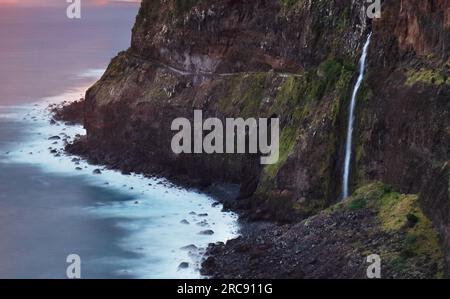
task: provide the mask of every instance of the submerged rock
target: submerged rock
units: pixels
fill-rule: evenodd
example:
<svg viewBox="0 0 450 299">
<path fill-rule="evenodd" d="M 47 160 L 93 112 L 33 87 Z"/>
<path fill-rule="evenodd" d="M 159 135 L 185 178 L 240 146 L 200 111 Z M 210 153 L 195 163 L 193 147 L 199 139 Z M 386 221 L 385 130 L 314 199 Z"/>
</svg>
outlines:
<svg viewBox="0 0 450 299">
<path fill-rule="evenodd" d="M 183 250 L 194 251 L 198 250 L 198 247 L 196 245 L 192 244 L 185 246 L 180 249 Z"/>
<path fill-rule="evenodd" d="M 205 220 L 203 220 L 199 222 L 198 221 L 197 225 L 202 227 L 206 227 L 209 226 L 208 222 Z"/>
<path fill-rule="evenodd" d="M 213 235 L 214 233 L 214 231 L 212 230 L 206 230 L 202 231 L 198 234 L 205 235 Z"/>
</svg>

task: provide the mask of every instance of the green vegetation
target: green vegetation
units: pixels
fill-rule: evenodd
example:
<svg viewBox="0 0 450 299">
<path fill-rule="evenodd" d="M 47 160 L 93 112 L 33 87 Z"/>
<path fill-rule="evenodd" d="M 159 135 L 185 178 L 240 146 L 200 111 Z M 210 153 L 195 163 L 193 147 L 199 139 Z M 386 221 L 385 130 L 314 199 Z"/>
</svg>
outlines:
<svg viewBox="0 0 450 299">
<path fill-rule="evenodd" d="M 239 109 L 239 117 L 255 117 L 259 115 L 259 109 L 264 96 L 264 93 L 267 87 L 266 84 L 267 73 L 248 74 L 242 74 L 234 76 L 226 82 L 225 90 L 225 94 L 219 101 L 219 107 L 222 112 L 230 113 L 234 109 Z"/>
<path fill-rule="evenodd" d="M 446 84 L 450 86 L 450 77 L 446 72 L 442 70 L 438 70 L 421 68 L 420 70 L 409 70 L 406 74 L 407 78 L 406 81 L 406 85 L 411 86 L 418 83 L 421 83 L 429 85 L 437 85 L 437 86 Z"/>
<path fill-rule="evenodd" d="M 296 106 L 301 104 L 302 96 L 305 92 L 307 87 L 304 77 L 295 77 L 293 76 L 286 79 L 286 80 L 282 85 L 276 97 L 276 99 L 272 108 L 272 112 L 277 114 L 288 113 Z"/>
<path fill-rule="evenodd" d="M 433 261 L 437 266 L 437 277 L 443 276 L 443 253 L 439 241 L 438 236 L 431 222 L 424 214 L 421 209 L 417 195 L 410 195 L 400 194 L 391 190 L 391 188 L 380 182 L 375 182 L 364 186 L 357 190 L 346 202 L 338 204 L 328 210 L 329 213 L 338 209 L 345 208 L 352 210 L 367 208 L 376 212 L 380 225 L 380 229 L 387 233 L 400 233 L 404 234 L 404 239 L 401 250 L 399 255 L 390 257 L 394 266 L 400 270 L 405 267 L 411 257 L 425 257 Z"/>
<path fill-rule="evenodd" d="M 279 87 L 274 102 L 268 109 L 268 115 L 278 115 L 281 121 L 280 144 L 280 154 L 278 163 L 264 167 L 257 193 L 262 197 L 266 197 L 268 201 L 274 201 L 283 200 L 285 205 L 290 203 L 290 208 L 296 214 L 305 216 L 310 215 L 326 207 L 326 197 L 312 201 L 300 202 L 278 198 L 272 194 L 263 195 L 271 190 L 277 189 L 277 182 L 276 177 L 290 156 L 295 150 L 297 145 L 302 143 L 306 136 L 305 134 L 309 134 L 307 127 L 316 127 L 325 118 L 332 119 L 334 125 L 339 115 L 340 103 L 344 101 L 353 72 L 353 67 L 345 64 L 340 60 L 332 57 L 327 59 L 316 68 L 307 71 L 300 75 L 287 77 Z M 323 163 L 319 166 L 323 183 L 324 193 L 332 192 L 331 184 L 327 178 L 331 175 L 330 165 L 338 137 L 333 135 L 326 140 L 327 154 L 323 158 Z"/>
<path fill-rule="evenodd" d="M 274 178 L 277 174 L 282 165 L 285 163 L 289 155 L 293 150 L 296 143 L 297 133 L 297 129 L 294 127 L 286 127 L 281 133 L 279 147 L 280 152 L 279 153 L 279 158 L 277 163 L 267 166 L 265 170 L 265 175 L 269 178 Z"/>
<path fill-rule="evenodd" d="M 280 0 L 282 6 L 289 9 L 290 8 L 291 8 L 299 1 L 297 0 Z"/>
<path fill-rule="evenodd" d="M 238 74 L 216 82 L 213 88 L 215 94 L 221 95 L 218 101 L 218 108 L 224 115 L 238 115 L 243 118 L 254 117 L 268 117 L 275 115 L 279 117 L 281 126 L 280 130 L 279 159 L 277 163 L 264 167 L 255 197 L 260 197 L 266 206 L 275 206 L 282 205 L 284 211 L 290 210 L 299 215 L 310 215 L 326 207 L 326 196 L 311 202 L 294 202 L 290 196 L 279 196 L 270 192 L 277 189 L 277 176 L 280 170 L 286 163 L 298 144 L 302 143 L 310 132 L 307 127 L 320 127 L 320 123 L 327 119 L 331 119 L 333 125 L 337 125 L 337 120 L 340 116 L 340 104 L 346 100 L 348 88 L 354 71 L 354 67 L 345 63 L 341 59 L 330 57 L 322 62 L 318 67 L 310 69 L 299 74 L 284 76 L 269 72 Z M 339 136 L 332 135 L 326 141 L 327 153 L 323 158 L 323 163 L 319 166 L 323 183 L 323 191 L 327 194 L 333 190 L 329 178 L 332 170 L 330 166 Z"/>
<path fill-rule="evenodd" d="M 266 79 L 267 73 L 259 73 L 251 76 L 251 80 L 245 88 L 241 94 L 241 98 L 238 102 L 240 109 L 242 117 L 251 117 L 259 114 L 259 108 L 261 103 L 263 99 L 264 93 L 266 86 Z"/>
<path fill-rule="evenodd" d="M 363 197 L 359 197 L 350 202 L 348 206 L 349 209 L 354 210 L 365 208 L 367 205 L 367 200 Z"/>
</svg>

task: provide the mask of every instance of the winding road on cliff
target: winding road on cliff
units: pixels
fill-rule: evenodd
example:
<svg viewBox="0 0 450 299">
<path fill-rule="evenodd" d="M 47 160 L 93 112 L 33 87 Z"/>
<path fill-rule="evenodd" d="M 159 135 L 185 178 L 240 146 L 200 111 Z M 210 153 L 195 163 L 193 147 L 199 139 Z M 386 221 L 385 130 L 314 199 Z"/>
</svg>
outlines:
<svg viewBox="0 0 450 299">
<path fill-rule="evenodd" d="M 158 67 L 167 69 L 179 75 L 184 76 L 203 76 L 207 77 L 208 76 L 213 77 L 211 76 L 220 77 L 229 77 L 237 75 L 252 75 L 264 73 L 269 73 L 271 72 L 279 76 L 284 78 L 291 77 L 303 77 L 303 75 L 299 74 L 283 72 L 278 72 L 274 70 L 268 71 L 262 71 L 256 72 L 258 71 L 239 72 L 223 73 L 209 72 L 203 71 L 191 72 L 174 67 L 164 63 L 163 62 L 150 59 L 147 58 L 145 59 L 134 54 L 131 54 L 132 57 L 138 60 L 157 65 Z"/>
</svg>

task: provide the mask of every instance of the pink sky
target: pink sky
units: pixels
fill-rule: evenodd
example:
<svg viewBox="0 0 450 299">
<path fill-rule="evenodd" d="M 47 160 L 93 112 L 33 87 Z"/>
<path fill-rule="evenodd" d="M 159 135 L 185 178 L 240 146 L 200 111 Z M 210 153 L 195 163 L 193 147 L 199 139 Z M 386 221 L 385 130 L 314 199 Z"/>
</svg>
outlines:
<svg viewBox="0 0 450 299">
<path fill-rule="evenodd" d="M 68 5 L 68 3 L 64 0 L 0 0 L 0 5 L 4 5 L 25 6 L 36 6 L 61 5 Z M 140 2 L 140 0 L 81 0 L 81 4 L 94 4 L 99 5 L 106 4 L 110 2 Z"/>
</svg>

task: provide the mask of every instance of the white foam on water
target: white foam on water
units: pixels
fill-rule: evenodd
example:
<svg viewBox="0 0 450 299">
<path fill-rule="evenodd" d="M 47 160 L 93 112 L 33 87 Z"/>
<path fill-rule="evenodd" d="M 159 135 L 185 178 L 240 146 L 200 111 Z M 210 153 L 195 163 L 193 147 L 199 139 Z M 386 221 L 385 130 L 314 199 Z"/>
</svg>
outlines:
<svg viewBox="0 0 450 299">
<path fill-rule="evenodd" d="M 18 113 L 0 113 L 0 119 L 16 119 L 20 116 L 19 115 Z"/>
<path fill-rule="evenodd" d="M 25 111 L 29 110 L 29 107 L 27 106 L 10 106 L 0 105 L 0 120 L 5 119 L 17 119 L 23 115 L 23 111 Z"/>
<path fill-rule="evenodd" d="M 60 103 L 69 99 L 78 99 L 84 94 L 85 86 L 55 97 L 46 98 L 36 104 L 21 107 L 16 116 L 22 121 L 31 124 L 29 133 L 31 137 L 9 152 L 7 158 L 9 162 L 34 164 L 46 172 L 63 176 L 76 177 L 85 181 L 90 185 L 122 193 L 133 200 L 106 202 L 97 202 L 85 208 L 85 212 L 95 217 L 119 219 L 116 225 L 128 232 L 127 236 L 119 241 L 119 246 L 125 250 L 138 254 L 140 258 L 123 261 L 129 267 L 116 274 L 125 274 L 140 278 L 200 278 L 199 268 L 203 253 L 208 244 L 220 241 L 224 242 L 238 235 L 237 217 L 234 213 L 222 212 L 222 205 L 213 205 L 214 200 L 207 195 L 173 186 L 163 179 L 151 179 L 138 174 L 124 175 L 119 172 L 88 164 L 85 160 L 75 161 L 78 157 L 72 156 L 63 152 L 64 138 L 72 141 L 77 134 L 84 135 L 86 131 L 80 126 L 69 126 L 59 122 L 55 125 L 50 124 L 49 104 Z M 181 248 L 192 244 L 200 249 L 190 252 Z M 188 269 L 178 269 L 181 262 L 189 262 Z M 212 230 L 215 234 L 209 235 L 199 233 L 206 230 Z M 115 263 L 118 261 L 102 259 L 103 263 Z M 101 169 L 101 174 L 94 174 L 95 169 Z M 51 140 L 55 136 L 59 136 L 60 140 Z M 190 224 L 183 224 L 181 220 L 186 220 Z M 58 154 L 49 152 L 54 149 Z"/>
</svg>

